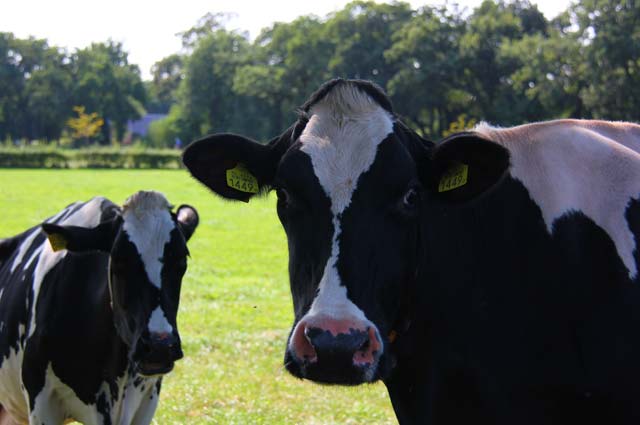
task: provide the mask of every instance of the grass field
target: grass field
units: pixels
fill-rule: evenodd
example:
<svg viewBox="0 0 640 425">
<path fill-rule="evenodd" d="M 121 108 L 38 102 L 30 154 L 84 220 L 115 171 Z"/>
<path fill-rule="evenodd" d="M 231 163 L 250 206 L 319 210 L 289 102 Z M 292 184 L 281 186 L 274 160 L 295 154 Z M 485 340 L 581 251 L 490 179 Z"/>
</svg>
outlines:
<svg viewBox="0 0 640 425">
<path fill-rule="evenodd" d="M 10 236 L 38 223 L 74 201 L 102 195 L 120 204 L 136 190 L 151 189 L 162 191 L 175 206 L 186 202 L 199 210 L 201 223 L 189 244 L 192 257 L 184 280 L 178 321 L 185 357 L 164 381 L 160 405 L 154 421 L 158 424 L 347 424 L 396 423 L 384 385 L 378 384 L 349 388 L 322 386 L 291 378 L 281 366 L 286 339 L 293 318 L 287 272 L 287 252 L 285 236 L 275 213 L 275 199 L 271 197 L 244 204 L 221 201 L 191 179 L 186 171 L 14 170 L 0 169 L 0 203 L 3 215 L 0 225 L 0 238 Z"/>
</svg>

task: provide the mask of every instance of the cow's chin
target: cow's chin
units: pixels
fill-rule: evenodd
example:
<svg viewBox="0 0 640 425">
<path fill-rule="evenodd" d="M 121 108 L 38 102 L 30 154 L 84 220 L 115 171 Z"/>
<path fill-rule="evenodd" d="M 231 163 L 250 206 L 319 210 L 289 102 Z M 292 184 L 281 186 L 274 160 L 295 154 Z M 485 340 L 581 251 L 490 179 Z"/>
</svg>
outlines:
<svg viewBox="0 0 640 425">
<path fill-rule="evenodd" d="M 287 371 L 297 378 L 304 379 L 323 384 L 353 386 L 368 383 L 372 383 L 382 378 L 379 365 L 383 358 L 376 359 L 373 364 L 359 365 L 354 365 L 349 362 L 340 362 L 323 359 L 314 362 L 310 362 L 298 359 L 289 349 L 285 354 L 285 359 L 284 364 Z"/>
<path fill-rule="evenodd" d="M 165 363 L 158 363 L 141 361 L 137 365 L 137 372 L 141 375 L 148 377 L 152 377 L 161 376 L 166 374 L 172 371 L 175 363 L 173 361 Z"/>
</svg>

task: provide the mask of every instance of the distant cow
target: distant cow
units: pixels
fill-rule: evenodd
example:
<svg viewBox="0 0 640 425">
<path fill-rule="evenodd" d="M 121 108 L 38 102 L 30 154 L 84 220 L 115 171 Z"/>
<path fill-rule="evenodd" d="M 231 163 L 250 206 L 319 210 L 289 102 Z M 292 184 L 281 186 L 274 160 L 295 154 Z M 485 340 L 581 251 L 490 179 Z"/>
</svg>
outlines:
<svg viewBox="0 0 640 425">
<path fill-rule="evenodd" d="M 248 201 L 254 194 L 274 188 L 278 195 L 277 211 L 288 238 L 290 280 L 296 317 L 285 355 L 286 368 L 296 376 L 321 382 L 355 384 L 384 379 L 399 421 L 409 423 L 452 424 L 640 424 L 640 282 L 638 278 L 640 220 L 640 127 L 635 124 L 563 120 L 499 130 L 483 124 L 473 131 L 456 134 L 437 144 L 420 138 L 397 118 L 385 93 L 369 82 L 334 80 L 321 87 L 301 109 L 299 120 L 285 132 L 265 146 L 233 134 L 212 135 L 195 143 L 185 152 L 184 162 L 196 178 L 224 197 Z"/>
<path fill-rule="evenodd" d="M 174 214 L 165 196 L 156 192 L 138 192 L 130 197 L 121 208 L 105 198 L 96 197 L 87 202 L 72 204 L 40 226 L 34 227 L 17 236 L 0 241 L 0 403 L 17 423 L 44 424 L 59 424 L 71 419 L 86 424 L 149 424 L 158 403 L 162 375 L 170 371 L 182 354 L 176 320 L 182 276 L 186 272 L 188 251 L 186 244 L 198 224 L 198 215 L 193 207 L 182 205 Z"/>
</svg>

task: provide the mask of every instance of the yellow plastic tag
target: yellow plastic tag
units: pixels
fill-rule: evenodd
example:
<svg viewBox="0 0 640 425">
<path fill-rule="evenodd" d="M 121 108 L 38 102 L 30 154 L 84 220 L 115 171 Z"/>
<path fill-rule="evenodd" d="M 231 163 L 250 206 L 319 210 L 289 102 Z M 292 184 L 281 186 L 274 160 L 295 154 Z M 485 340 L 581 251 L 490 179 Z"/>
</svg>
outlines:
<svg viewBox="0 0 640 425">
<path fill-rule="evenodd" d="M 466 185 L 468 178 L 468 165 L 461 163 L 456 163 L 444 173 L 440 180 L 438 188 L 438 192 L 444 192 L 452 190 L 460 187 Z"/>
<path fill-rule="evenodd" d="M 233 168 L 226 171 L 227 186 L 243 192 L 252 193 L 258 193 L 259 188 L 257 180 L 242 164 L 238 164 Z"/>
<path fill-rule="evenodd" d="M 56 252 L 61 250 L 66 249 L 67 243 L 66 239 L 60 234 L 50 234 L 49 236 L 48 234 L 48 239 L 51 245 L 53 251 Z"/>
</svg>

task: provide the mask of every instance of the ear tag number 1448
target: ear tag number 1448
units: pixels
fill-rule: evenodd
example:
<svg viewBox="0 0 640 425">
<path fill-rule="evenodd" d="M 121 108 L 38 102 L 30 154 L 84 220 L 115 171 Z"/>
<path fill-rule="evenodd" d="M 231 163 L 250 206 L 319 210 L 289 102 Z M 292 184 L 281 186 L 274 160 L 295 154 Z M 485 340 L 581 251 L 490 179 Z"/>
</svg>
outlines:
<svg viewBox="0 0 640 425">
<path fill-rule="evenodd" d="M 456 163 L 443 174 L 440 180 L 438 188 L 438 192 L 444 192 L 452 190 L 463 186 L 467 183 L 468 177 L 468 165 L 461 163 Z"/>
</svg>

